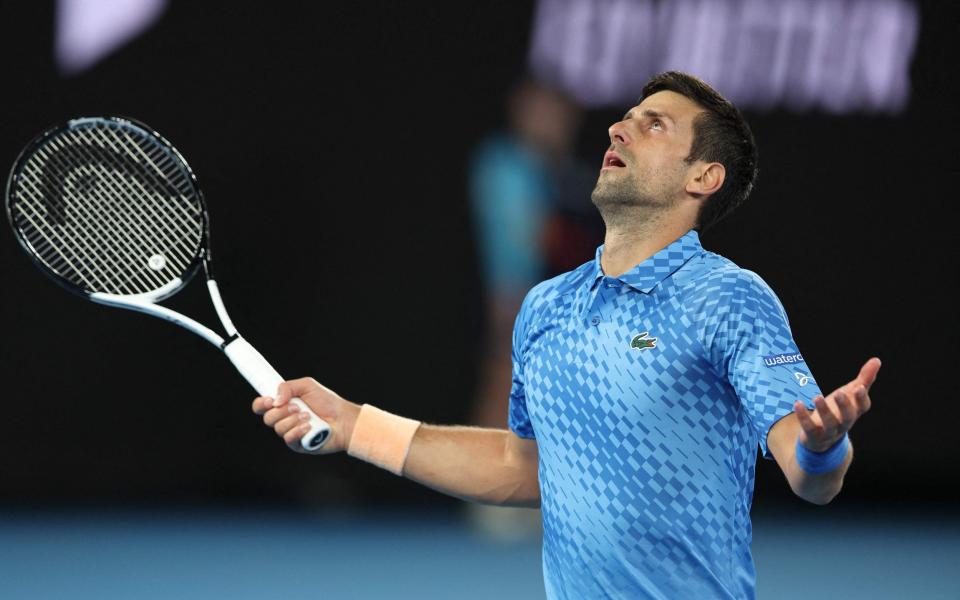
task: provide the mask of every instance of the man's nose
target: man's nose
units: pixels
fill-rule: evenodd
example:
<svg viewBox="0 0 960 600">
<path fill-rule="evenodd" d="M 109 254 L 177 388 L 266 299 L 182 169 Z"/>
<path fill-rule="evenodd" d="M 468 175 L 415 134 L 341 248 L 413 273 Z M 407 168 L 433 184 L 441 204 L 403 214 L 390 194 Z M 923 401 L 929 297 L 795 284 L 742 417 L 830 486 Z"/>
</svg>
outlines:
<svg viewBox="0 0 960 600">
<path fill-rule="evenodd" d="M 622 145 L 629 145 L 631 140 L 623 121 L 615 123 L 609 127 L 608 132 L 609 137 L 612 143 L 616 143 Z"/>
</svg>

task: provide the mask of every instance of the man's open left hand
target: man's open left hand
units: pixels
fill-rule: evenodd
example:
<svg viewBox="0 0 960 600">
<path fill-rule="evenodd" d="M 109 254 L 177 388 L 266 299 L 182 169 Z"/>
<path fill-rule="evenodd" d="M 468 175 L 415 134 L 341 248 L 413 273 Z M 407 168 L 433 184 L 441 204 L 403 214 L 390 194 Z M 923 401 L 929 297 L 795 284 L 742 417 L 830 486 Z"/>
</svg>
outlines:
<svg viewBox="0 0 960 600">
<path fill-rule="evenodd" d="M 869 391 L 876 378 L 882 362 L 875 356 L 866 362 L 855 379 L 837 389 L 825 398 L 818 395 L 813 401 L 815 408 L 809 411 L 803 402 L 797 401 L 794 406 L 794 411 L 802 428 L 799 435 L 801 444 L 811 451 L 822 452 L 830 448 L 846 434 L 860 417 L 870 409 L 871 405 Z"/>
</svg>

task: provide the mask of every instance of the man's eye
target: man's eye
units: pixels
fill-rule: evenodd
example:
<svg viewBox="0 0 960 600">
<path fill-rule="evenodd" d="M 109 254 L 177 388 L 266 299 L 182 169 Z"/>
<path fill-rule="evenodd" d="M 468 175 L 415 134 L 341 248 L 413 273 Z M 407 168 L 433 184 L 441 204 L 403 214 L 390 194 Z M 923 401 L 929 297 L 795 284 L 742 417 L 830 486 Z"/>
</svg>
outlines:
<svg viewBox="0 0 960 600">
<path fill-rule="evenodd" d="M 651 125 L 651 129 L 662 130 L 663 128 L 662 123 L 658 120 L 654 120 Z"/>
</svg>

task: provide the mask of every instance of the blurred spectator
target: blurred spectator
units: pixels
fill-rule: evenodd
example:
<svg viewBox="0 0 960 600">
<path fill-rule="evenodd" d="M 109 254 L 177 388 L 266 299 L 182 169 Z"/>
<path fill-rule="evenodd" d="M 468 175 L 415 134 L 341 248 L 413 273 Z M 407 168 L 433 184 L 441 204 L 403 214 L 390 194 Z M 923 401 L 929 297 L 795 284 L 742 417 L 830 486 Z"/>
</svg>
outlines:
<svg viewBox="0 0 960 600">
<path fill-rule="evenodd" d="M 513 88 L 507 102 L 509 130 L 493 134 L 480 142 L 471 163 L 469 189 L 483 271 L 487 322 L 473 423 L 486 427 L 506 428 L 511 380 L 511 343 L 513 323 L 522 300 L 532 286 L 550 276 L 567 271 L 592 258 L 595 246 L 602 240 L 603 227 L 589 199 L 596 174 L 575 158 L 574 149 L 581 117 L 580 108 L 560 92 L 526 79 Z M 539 529 L 539 513 L 522 509 L 470 506 L 471 520 L 484 531 L 502 539 L 522 537 Z"/>
<path fill-rule="evenodd" d="M 524 80 L 511 91 L 507 104 L 509 130 L 491 135 L 480 143 L 471 163 L 469 188 L 485 282 L 487 322 L 484 359 L 475 424 L 491 427 L 506 427 L 511 371 L 510 348 L 513 322 L 525 294 L 532 286 L 550 276 L 567 271 L 591 259 L 603 235 L 602 225 L 589 199 L 596 174 L 573 155 L 582 112 L 575 103 L 559 92 L 531 80 Z"/>
</svg>

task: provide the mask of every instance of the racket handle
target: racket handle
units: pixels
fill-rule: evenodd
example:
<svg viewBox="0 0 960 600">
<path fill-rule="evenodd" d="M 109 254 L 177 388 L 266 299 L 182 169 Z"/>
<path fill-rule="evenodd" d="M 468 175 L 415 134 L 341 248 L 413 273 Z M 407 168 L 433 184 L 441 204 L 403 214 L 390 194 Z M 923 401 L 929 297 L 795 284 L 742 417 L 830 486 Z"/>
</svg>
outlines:
<svg viewBox="0 0 960 600">
<path fill-rule="evenodd" d="M 242 337 L 237 336 L 222 349 L 237 369 L 261 396 L 275 397 L 278 387 L 284 380 L 279 374 L 259 352 Z M 291 402 L 310 415 L 309 423 L 311 428 L 301 439 L 301 446 L 307 451 L 315 451 L 322 447 L 329 437 L 331 432 L 330 426 L 323 420 L 313 413 L 305 403 L 298 398 L 293 398 Z"/>
</svg>

